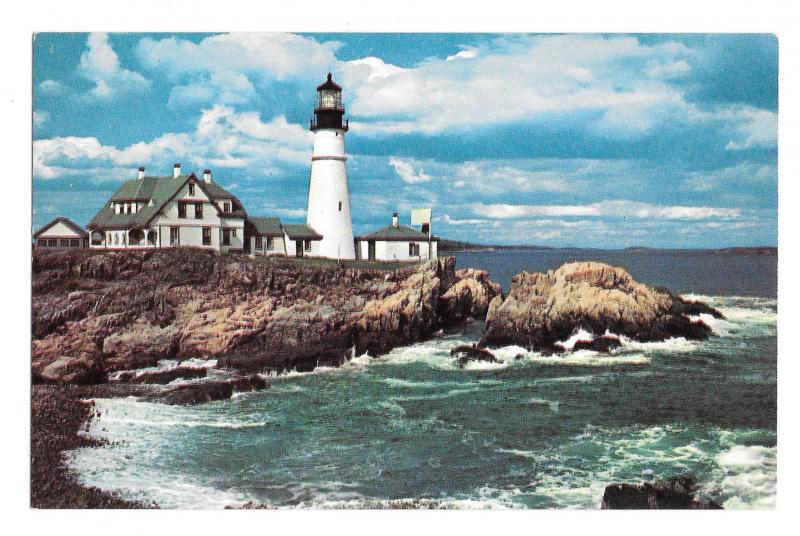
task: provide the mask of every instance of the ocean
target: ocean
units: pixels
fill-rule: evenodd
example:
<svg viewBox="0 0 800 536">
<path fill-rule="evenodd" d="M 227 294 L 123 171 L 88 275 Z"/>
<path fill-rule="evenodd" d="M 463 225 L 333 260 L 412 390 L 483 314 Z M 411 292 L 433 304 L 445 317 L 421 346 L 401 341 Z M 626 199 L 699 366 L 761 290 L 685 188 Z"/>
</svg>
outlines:
<svg viewBox="0 0 800 536">
<path fill-rule="evenodd" d="M 699 478 L 699 497 L 717 500 L 726 508 L 773 508 L 776 500 L 777 451 L 777 255 L 674 251 L 525 250 L 457 253 L 459 267 L 484 268 L 508 290 L 513 273 L 554 268 L 570 260 L 599 260 L 627 268 L 638 281 L 667 287 L 684 296 L 704 300 L 726 315 L 711 325 L 717 336 L 703 343 L 676 339 L 655 343 L 626 342 L 611 355 L 585 351 L 550 357 L 516 347 L 495 348 L 499 363 L 473 362 L 460 370 L 448 353 L 453 346 L 478 340 L 483 326 L 478 321 L 421 343 L 399 348 L 381 356 L 356 356 L 340 368 L 321 367 L 308 373 L 291 372 L 271 379 L 271 387 L 261 392 L 234 395 L 234 399 L 189 407 L 139 402 L 132 398 L 96 400 L 100 416 L 92 420 L 88 434 L 106 440 L 105 446 L 79 449 L 68 453 L 68 464 L 83 483 L 170 508 L 217 508 L 255 500 L 282 508 L 598 508 L 607 483 L 642 482 L 691 472 Z"/>
</svg>

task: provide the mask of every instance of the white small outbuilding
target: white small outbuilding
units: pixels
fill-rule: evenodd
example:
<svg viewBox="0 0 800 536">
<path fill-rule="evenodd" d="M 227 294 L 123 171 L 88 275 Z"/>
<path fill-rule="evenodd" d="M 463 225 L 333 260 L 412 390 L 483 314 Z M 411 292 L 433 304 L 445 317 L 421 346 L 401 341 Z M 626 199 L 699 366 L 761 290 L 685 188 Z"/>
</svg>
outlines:
<svg viewBox="0 0 800 536">
<path fill-rule="evenodd" d="M 366 235 L 355 238 L 357 258 L 369 260 L 396 261 L 419 261 L 437 258 L 437 250 L 438 238 L 409 226 L 399 224 L 397 212 L 392 215 L 392 224 Z"/>
<path fill-rule="evenodd" d="M 37 231 L 33 236 L 35 241 L 35 247 L 45 249 L 84 249 L 88 247 L 88 242 L 89 236 L 88 232 L 70 219 L 63 217 L 57 217 Z"/>
</svg>

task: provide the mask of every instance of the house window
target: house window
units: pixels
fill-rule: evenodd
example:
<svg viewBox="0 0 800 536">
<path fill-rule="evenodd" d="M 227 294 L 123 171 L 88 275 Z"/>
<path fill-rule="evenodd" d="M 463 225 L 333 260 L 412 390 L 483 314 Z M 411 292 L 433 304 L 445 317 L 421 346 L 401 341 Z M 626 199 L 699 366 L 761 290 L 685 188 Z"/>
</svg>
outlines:
<svg viewBox="0 0 800 536">
<path fill-rule="evenodd" d="M 223 205 L 223 212 L 226 213 L 230 213 L 231 211 L 231 203 L 227 202 L 224 202 Z"/>
<path fill-rule="evenodd" d="M 231 235 L 232 237 L 236 237 L 237 235 L 237 230 L 235 229 L 231 229 Z"/>
<path fill-rule="evenodd" d="M 274 238 L 272 237 L 267 237 L 266 248 L 268 250 L 273 250 L 274 248 Z"/>
<path fill-rule="evenodd" d="M 311 242 L 310 240 L 306 240 L 305 243 L 305 250 L 306 252 L 310 252 L 311 250 Z"/>
<path fill-rule="evenodd" d="M 203 227 L 202 232 L 202 245 L 207 246 L 211 245 L 211 228 L 209 227 Z"/>
<path fill-rule="evenodd" d="M 182 202 L 178 202 L 178 218 L 183 219 L 187 218 L 186 217 L 186 203 Z"/>
<path fill-rule="evenodd" d="M 72 247 L 76 248 L 80 246 L 79 239 L 70 239 L 70 247 Z"/>
<path fill-rule="evenodd" d="M 342 203 L 340 200 L 338 203 L 338 211 L 341 212 L 342 210 Z"/>
<path fill-rule="evenodd" d="M 231 230 L 227 229 L 223 229 L 222 244 L 222 245 L 226 246 L 230 246 L 230 242 Z"/>
<path fill-rule="evenodd" d="M 180 228 L 178 227 L 170 227 L 170 244 L 171 246 L 175 246 L 180 244 L 180 232 L 179 234 Z"/>
<path fill-rule="evenodd" d="M 195 185 L 194 183 L 190 183 L 188 187 L 188 192 L 190 196 L 194 196 L 195 194 Z"/>
<path fill-rule="evenodd" d="M 114 245 L 118 245 L 119 241 L 119 236 L 117 232 L 113 233 L 113 243 Z"/>
<path fill-rule="evenodd" d="M 130 205 L 129 203 L 125 203 L 124 206 L 124 212 L 125 214 L 129 214 L 130 212 Z"/>
<path fill-rule="evenodd" d="M 420 254 L 419 248 L 419 244 L 417 243 L 413 242 L 409 243 L 409 256 L 419 256 Z"/>
<path fill-rule="evenodd" d="M 256 236 L 255 239 L 255 249 L 260 251 L 263 247 L 263 241 L 261 236 Z"/>
<path fill-rule="evenodd" d="M 203 217 L 203 205 L 202 203 L 198 203 L 196 204 L 195 205 L 195 219 L 202 219 Z"/>
</svg>

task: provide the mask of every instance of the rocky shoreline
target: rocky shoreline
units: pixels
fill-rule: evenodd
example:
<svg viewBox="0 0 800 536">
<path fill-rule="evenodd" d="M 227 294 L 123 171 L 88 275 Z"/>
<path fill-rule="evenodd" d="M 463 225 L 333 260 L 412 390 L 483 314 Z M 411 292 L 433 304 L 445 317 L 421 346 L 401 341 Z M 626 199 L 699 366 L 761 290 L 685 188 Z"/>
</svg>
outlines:
<svg viewBox="0 0 800 536">
<path fill-rule="evenodd" d="M 311 266 L 280 259 L 257 259 L 184 248 L 165 251 L 119 252 L 68 251 L 33 255 L 31 502 L 33 508 L 144 508 L 157 506 L 134 503 L 95 488 L 83 488 L 63 464 L 63 451 L 97 444 L 79 433 L 92 417 L 92 407 L 84 399 L 135 395 L 146 401 L 186 405 L 230 398 L 233 393 L 270 388 L 264 372 L 312 369 L 319 365 L 338 366 L 354 355 L 382 355 L 393 348 L 428 339 L 439 330 L 472 319 L 486 318 L 485 336 L 476 344 L 453 348 L 452 355 L 460 366 L 471 360 L 495 361 L 487 346 L 515 344 L 534 350 L 562 352 L 559 343 L 581 329 L 591 334 L 589 340 L 577 340 L 569 350 L 611 351 L 620 344 L 617 335 L 643 341 L 680 337 L 703 340 L 713 334 L 701 315 L 718 318 L 723 315 L 703 303 L 686 301 L 666 291 L 638 283 L 624 270 L 598 263 L 573 263 L 543 274 L 517 274 L 507 297 L 483 270 L 457 269 L 452 257 L 396 269 L 352 269 L 331 263 Z M 653 491 L 619 487 L 605 507 L 622 504 L 617 498 L 647 503 Z M 155 366 L 171 359 L 175 366 Z"/>
<path fill-rule="evenodd" d="M 66 251 L 33 255 L 32 375 L 36 383 L 92 384 L 104 382 L 111 373 L 151 366 L 164 359 L 219 358 L 220 366 L 248 374 L 268 371 L 309 370 L 321 364 L 337 366 L 354 353 L 378 355 L 395 347 L 428 338 L 437 330 L 473 317 L 484 318 L 490 301 L 501 292 L 500 286 L 490 281 L 486 272 L 471 269 L 455 271 L 455 258 L 449 257 L 397 269 L 353 269 L 331 263 L 315 266 L 279 259 L 224 255 L 188 248 L 171 250 L 110 252 Z"/>
</svg>

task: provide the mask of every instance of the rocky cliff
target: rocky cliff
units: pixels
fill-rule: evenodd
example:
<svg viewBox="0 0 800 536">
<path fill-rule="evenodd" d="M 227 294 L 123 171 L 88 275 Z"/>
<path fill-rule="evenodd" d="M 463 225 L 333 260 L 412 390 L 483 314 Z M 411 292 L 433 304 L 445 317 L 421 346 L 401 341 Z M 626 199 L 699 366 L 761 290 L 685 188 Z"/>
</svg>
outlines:
<svg viewBox="0 0 800 536">
<path fill-rule="evenodd" d="M 33 260 L 32 309 L 32 373 L 35 381 L 67 383 L 91 383 L 103 381 L 109 372 L 148 366 L 163 358 L 217 357 L 221 365 L 247 371 L 266 369 L 311 368 L 320 363 L 339 364 L 350 351 L 374 354 L 430 336 L 435 330 L 470 316 L 483 317 L 491 300 L 500 294 L 500 286 L 490 281 L 484 271 L 456 270 L 454 257 L 396 270 L 352 269 L 331 264 L 314 266 L 283 259 L 254 258 L 183 248 L 173 250 L 129 252 L 67 252 L 35 253 Z"/>
<path fill-rule="evenodd" d="M 705 339 L 713 333 L 706 324 L 694 317 L 704 313 L 719 318 L 722 314 L 702 303 L 686 301 L 664 289 L 655 288 L 638 282 L 624 269 L 596 262 L 575 262 L 544 273 L 520 273 L 513 277 L 511 290 L 507 298 L 496 297 L 491 301 L 486 320 L 486 331 L 483 342 L 487 344 L 515 344 L 532 349 L 557 349 L 554 343 L 568 339 L 577 329 L 584 329 L 598 338 L 608 331 L 639 341 L 655 341 L 673 337 L 684 337 L 690 339 Z"/>
</svg>

